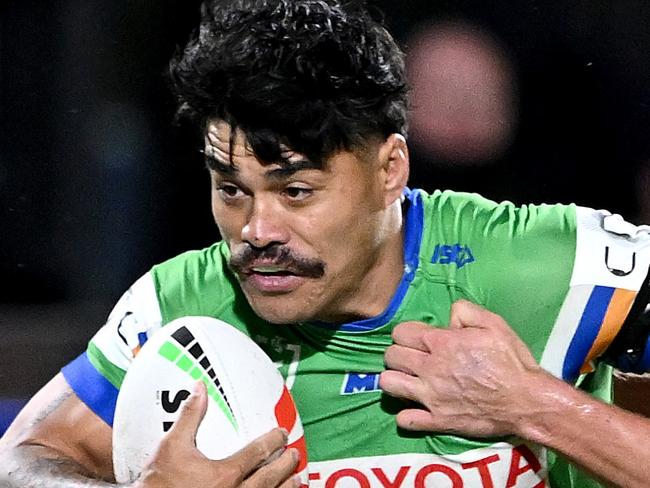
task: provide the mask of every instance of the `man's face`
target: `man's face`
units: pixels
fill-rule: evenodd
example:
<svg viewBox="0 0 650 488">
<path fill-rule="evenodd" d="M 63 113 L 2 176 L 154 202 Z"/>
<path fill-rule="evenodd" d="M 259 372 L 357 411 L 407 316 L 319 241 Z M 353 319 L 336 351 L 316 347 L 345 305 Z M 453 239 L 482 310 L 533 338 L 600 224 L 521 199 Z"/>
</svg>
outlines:
<svg viewBox="0 0 650 488">
<path fill-rule="evenodd" d="M 244 136 L 239 131 L 230 147 L 230 126 L 218 120 L 209 124 L 206 131 L 205 152 L 211 166 L 213 214 L 222 236 L 231 250 L 230 266 L 236 274 L 249 303 L 259 316 L 273 323 L 294 323 L 312 320 L 341 322 L 378 314 L 385 307 L 401 275 L 401 212 L 399 208 L 400 189 L 387 191 L 387 170 L 379 158 L 388 152 L 381 141 L 370 147 L 363 160 L 354 152 L 338 152 L 319 167 L 302 155 L 288 150 L 283 155 L 287 161 L 269 165 L 260 162 L 247 144 Z"/>
</svg>

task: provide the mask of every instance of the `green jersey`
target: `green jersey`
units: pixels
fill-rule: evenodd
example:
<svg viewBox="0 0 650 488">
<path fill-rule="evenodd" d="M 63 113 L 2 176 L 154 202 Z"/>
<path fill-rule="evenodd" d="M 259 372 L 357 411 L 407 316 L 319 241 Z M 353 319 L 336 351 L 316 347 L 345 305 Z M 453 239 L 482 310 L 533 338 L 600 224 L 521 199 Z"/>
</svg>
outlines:
<svg viewBox="0 0 650 488">
<path fill-rule="evenodd" d="M 448 192 L 427 193 L 416 189 L 405 193 L 404 276 L 386 310 L 379 316 L 347 324 L 307 323 L 273 326 L 254 314 L 227 264 L 230 252 L 223 241 L 203 250 L 188 252 L 157 266 L 135 283 L 117 304 L 106 325 L 92 339 L 86 353 L 62 370 L 80 399 L 111 425 L 115 402 L 125 371 L 143 343 L 159 328 L 181 316 L 211 316 L 232 324 L 255 340 L 278 365 L 295 400 L 302 420 L 308 449 L 310 486 L 332 488 L 357 487 L 590 487 L 599 485 L 544 447 L 515 438 L 473 439 L 450 435 L 404 432 L 396 427 L 394 415 L 404 404 L 380 392 L 377 375 L 383 370 L 383 352 L 391 343 L 391 330 L 402 321 L 421 321 L 436 327 L 447 327 L 452 303 L 460 299 L 470 300 L 504 317 L 545 369 L 607 401 L 611 399 L 610 370 L 596 360 L 617 333 L 646 277 L 649 261 L 647 233 L 607 213 L 570 205 L 515 206 L 509 203 L 495 203 L 476 195 Z"/>
</svg>

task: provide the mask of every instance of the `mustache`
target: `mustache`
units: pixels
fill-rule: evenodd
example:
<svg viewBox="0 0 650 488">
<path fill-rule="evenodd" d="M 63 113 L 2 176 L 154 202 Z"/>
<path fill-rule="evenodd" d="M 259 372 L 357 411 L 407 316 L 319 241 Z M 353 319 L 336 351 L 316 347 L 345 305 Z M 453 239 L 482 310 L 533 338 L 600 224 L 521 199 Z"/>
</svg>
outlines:
<svg viewBox="0 0 650 488">
<path fill-rule="evenodd" d="M 230 268 L 237 273 L 250 273 L 253 267 L 262 263 L 266 265 L 271 265 L 283 268 L 292 273 L 302 276 L 313 278 L 319 278 L 323 276 L 325 271 L 325 263 L 320 260 L 312 258 L 308 258 L 295 253 L 287 247 L 274 245 L 266 248 L 256 248 L 246 244 L 246 246 L 231 253 L 229 264 Z"/>
</svg>

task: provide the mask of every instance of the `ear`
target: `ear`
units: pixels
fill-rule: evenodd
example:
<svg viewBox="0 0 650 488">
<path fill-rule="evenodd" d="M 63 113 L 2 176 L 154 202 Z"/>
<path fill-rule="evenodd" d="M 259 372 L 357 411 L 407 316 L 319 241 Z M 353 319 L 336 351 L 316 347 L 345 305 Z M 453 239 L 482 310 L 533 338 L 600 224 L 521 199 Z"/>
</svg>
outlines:
<svg viewBox="0 0 650 488">
<path fill-rule="evenodd" d="M 407 184 L 409 176 L 409 157 L 408 148 L 405 137 L 401 134 L 393 133 L 381 145 L 379 151 L 379 160 L 381 168 L 385 199 L 384 203 L 386 207 L 390 206 L 395 200 L 400 199 Z"/>
</svg>

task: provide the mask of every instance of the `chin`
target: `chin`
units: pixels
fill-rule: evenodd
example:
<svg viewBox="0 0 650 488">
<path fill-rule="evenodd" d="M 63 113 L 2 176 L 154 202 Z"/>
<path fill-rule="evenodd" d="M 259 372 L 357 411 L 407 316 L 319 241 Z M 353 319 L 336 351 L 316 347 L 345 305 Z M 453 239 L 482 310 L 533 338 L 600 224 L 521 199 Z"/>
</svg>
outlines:
<svg viewBox="0 0 650 488">
<path fill-rule="evenodd" d="M 247 297 L 251 307 L 258 316 L 268 322 L 275 324 L 293 324 L 313 320 L 313 314 L 306 310 L 304 303 L 295 302 L 285 296 L 278 296 L 274 297 Z"/>
<path fill-rule="evenodd" d="M 259 317 L 272 324 L 284 325 L 295 324 L 311 320 L 311 317 L 304 313 L 304 311 L 289 311 L 285 309 L 281 310 L 277 310 L 265 307 L 258 308 L 253 305 L 253 309 Z"/>
</svg>

